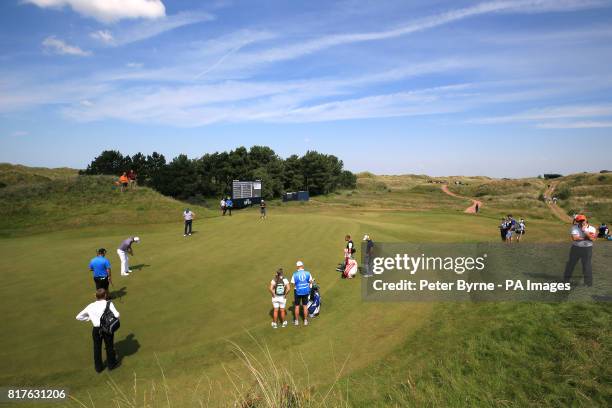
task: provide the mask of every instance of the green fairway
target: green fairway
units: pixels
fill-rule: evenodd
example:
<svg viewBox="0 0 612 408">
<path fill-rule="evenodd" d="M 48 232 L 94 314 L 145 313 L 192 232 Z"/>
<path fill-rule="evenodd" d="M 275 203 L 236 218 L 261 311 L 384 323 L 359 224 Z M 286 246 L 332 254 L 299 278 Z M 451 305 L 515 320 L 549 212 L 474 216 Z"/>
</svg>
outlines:
<svg viewBox="0 0 612 408">
<path fill-rule="evenodd" d="M 272 347 L 291 352 L 291 364 L 300 365 L 300 355 L 307 356 L 310 373 L 321 382 L 329 382 L 335 373 L 326 362 L 334 355 L 338 360 L 352 355 L 346 370 L 362 367 L 382 356 L 400 342 L 408 329 L 421 323 L 431 307 L 399 304 L 383 310 L 375 305 L 361 305 L 358 281 L 341 282 L 333 269 L 341 259 L 342 237 L 348 230 L 358 234 L 367 230 L 374 234 L 386 225 L 377 217 L 369 217 L 362 223 L 357 219 L 307 214 L 275 214 L 266 222 L 259 222 L 254 211 L 246 211 L 234 216 L 201 221 L 190 238 L 183 238 L 180 224 L 151 226 L 96 228 L 66 231 L 3 241 L 1 270 L 6 271 L 2 294 L 5 305 L 23 305 L 6 311 L 5 331 L 15 335 L 3 338 L 3 359 L 12 370 L 3 370 L 2 382 L 25 384 L 69 384 L 76 395 L 86 390 L 94 394 L 109 392 L 104 385 L 92 388 L 90 384 L 96 376 L 91 366 L 90 325 L 77 322 L 73 316 L 92 300 L 93 285 L 87 265 L 94 249 L 101 246 L 109 248 L 109 257 L 115 268 L 115 290 L 125 294 L 116 302 L 124 325 L 117 336 L 118 350 L 138 352 L 125 358 L 123 368 L 112 374 L 120 382 L 131 381 L 134 370 L 144 379 L 159 375 L 156 353 L 179 397 L 201 371 L 217 381 L 225 382 L 225 374 L 219 363 L 233 364 L 227 340 L 233 340 L 247 348 L 251 345 L 246 332 L 262 337 Z M 297 259 L 303 259 L 323 289 L 325 316 L 308 328 L 292 328 L 271 332 L 268 315 L 271 306 L 266 288 L 276 269 L 281 265 L 289 272 Z M 138 234 L 143 238 L 132 261 L 135 271 L 129 278 L 117 276 L 118 260 L 113 248 L 128 234 Z M 409 236 L 419 225 L 393 228 L 393 234 Z M 361 346 L 376 342 L 376 353 Z M 306 330 L 316 330 L 316 337 Z M 14 254 L 21 254 L 17 263 Z"/>
<path fill-rule="evenodd" d="M 304 391 L 323 394 L 332 389 L 328 401 L 319 395 L 319 405 L 339 406 L 345 400 L 358 407 L 384 404 L 421 406 L 430 401 L 461 407 L 461 392 L 468 392 L 472 402 L 495 405 L 494 393 L 510 399 L 508 388 L 491 381 L 478 388 L 478 380 L 464 373 L 450 340 L 458 339 L 468 347 L 462 360 L 494 377 L 496 367 L 476 349 L 487 342 L 496 350 L 504 347 L 504 332 L 520 321 L 512 307 L 461 306 L 462 314 L 452 307 L 430 303 L 363 303 L 359 280 L 341 281 L 333 268 L 342 260 L 343 236 L 350 232 L 358 241 L 365 232 L 380 242 L 474 242 L 498 240 L 497 215 L 493 210 L 477 216 L 462 213 L 466 201 L 451 198 L 424 184 L 416 191 L 400 191 L 384 199 L 405 203 L 405 210 L 385 211 L 369 195 L 359 207 L 349 204 L 343 195 L 325 197 L 305 205 L 271 205 L 267 221 L 260 221 L 257 210 L 236 211 L 233 217 L 216 216 L 195 220 L 193 237 L 183 238 L 181 222 L 153 224 L 145 222 L 123 225 L 117 222 L 2 239 L 0 247 L 0 269 L 3 275 L 2 295 L 3 329 L 0 357 L 4 363 L 0 375 L 1 384 L 69 387 L 72 394 L 88 406 L 120 394 L 108 382 L 112 380 L 129 396 L 139 395 L 138 407 L 155 388 L 154 406 L 167 406 L 163 377 L 173 406 L 225 406 L 236 400 L 233 380 L 242 394 L 254 389 L 255 383 L 234 351 L 232 343 L 257 356 L 263 355 L 256 342 L 267 347 L 279 366 L 286 368 Z M 610 379 L 610 370 L 602 364 L 609 360 L 610 306 L 590 305 L 598 323 L 585 335 L 570 318 L 553 338 L 532 327 L 543 316 L 546 322 L 555 320 L 548 305 L 531 305 L 526 311 L 534 338 L 513 337 L 521 351 L 495 356 L 511 367 L 521 366 L 523 357 L 540 349 L 543 359 L 561 357 L 552 352 L 556 343 L 534 350 L 531 342 L 583 341 L 599 343 L 603 363 L 589 369 L 570 367 L 585 363 L 589 356 L 567 361 L 569 374 L 596 377 L 588 386 L 592 396 L 577 398 L 583 390 L 580 382 L 575 391 L 563 394 L 563 400 L 581 406 L 610 397 L 610 389 L 603 386 L 601 377 Z M 116 337 L 117 350 L 123 358 L 122 367 L 111 373 L 95 374 L 91 354 L 91 324 L 75 321 L 76 314 L 93 299 L 94 285 L 87 265 L 98 247 L 106 247 L 113 267 L 115 303 L 122 316 L 122 326 Z M 297 259 L 302 259 L 322 288 L 323 312 L 310 326 L 271 330 L 269 316 L 271 305 L 267 287 L 277 267 L 284 267 L 289 276 Z M 530 221 L 528 239 L 535 242 L 566 240 L 567 227 L 551 216 Z M 128 235 L 140 235 L 142 242 L 134 246 L 131 277 L 119 277 L 119 261 L 114 249 Z M 546 387 L 525 388 L 517 392 L 517 401 L 554 406 L 558 403 L 541 399 Z M 469 328 L 487 333 L 470 342 Z M 406 391 L 400 385 L 413 380 L 419 384 Z M 179 204 L 168 201 L 167 205 L 180 212 Z M 491 317 L 506 317 L 492 326 Z M 427 203 L 427 212 L 417 209 L 421 203 Z M 534 371 L 520 372 L 523 379 Z M 573 306 L 562 309 L 569 315 Z M 503 375 L 512 377 L 512 368 Z"/>
</svg>

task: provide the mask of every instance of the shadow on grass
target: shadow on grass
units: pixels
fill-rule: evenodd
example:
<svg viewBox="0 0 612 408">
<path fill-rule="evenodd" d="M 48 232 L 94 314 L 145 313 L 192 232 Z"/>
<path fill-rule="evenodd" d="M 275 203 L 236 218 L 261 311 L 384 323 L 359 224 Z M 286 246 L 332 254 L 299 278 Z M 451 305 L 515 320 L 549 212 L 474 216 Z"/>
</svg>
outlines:
<svg viewBox="0 0 612 408">
<path fill-rule="evenodd" d="M 135 270 L 141 271 L 144 267 L 145 268 L 152 266 L 148 264 L 136 264 L 138 265 L 130 266 L 130 269 Z"/>
<path fill-rule="evenodd" d="M 115 343 L 115 349 L 118 355 L 119 362 L 121 362 L 125 356 L 126 357 L 131 356 L 137 353 L 140 348 L 140 344 L 133 333 L 132 333 L 128 335 L 127 334 L 126 338 Z"/>
<path fill-rule="evenodd" d="M 111 291 L 110 294 L 110 299 L 115 300 L 121 300 L 127 293 L 126 289 L 128 288 L 124 286 L 125 287 L 119 288 L 121 289 Z"/>
</svg>

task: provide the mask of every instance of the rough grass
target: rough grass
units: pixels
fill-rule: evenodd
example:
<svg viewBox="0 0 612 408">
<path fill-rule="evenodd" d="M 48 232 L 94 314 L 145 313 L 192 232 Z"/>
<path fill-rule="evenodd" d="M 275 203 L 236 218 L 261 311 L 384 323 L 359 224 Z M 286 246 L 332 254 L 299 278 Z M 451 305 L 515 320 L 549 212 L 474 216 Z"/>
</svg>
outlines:
<svg viewBox="0 0 612 408">
<path fill-rule="evenodd" d="M 587 174 L 589 173 L 568 176 L 562 178 L 557 186 L 557 191 L 566 191 L 564 199 L 560 200 L 560 204 L 568 214 L 579 213 L 583 213 L 588 216 L 592 224 L 603 222 L 612 223 L 612 174 L 608 173 L 604 174 Z"/>
<path fill-rule="evenodd" d="M 78 176 L 69 178 L 59 178 L 41 182 L 13 185 L 0 190 L 0 235 L 6 236 L 82 227 L 92 225 L 127 224 L 145 224 L 165 222 L 181 219 L 181 212 L 186 205 L 164 196 L 148 188 L 142 187 L 122 193 L 111 176 Z M 205 216 L 210 213 L 202 208 L 193 207 L 198 216 Z"/>
<path fill-rule="evenodd" d="M 398 351 L 373 366 L 351 376 L 350 386 L 354 393 L 355 406 L 458 407 L 470 406 L 487 407 L 597 407 L 609 406 L 612 398 L 612 339 L 610 329 L 612 325 L 612 307 L 609 303 L 597 304 L 557 304 L 502 303 L 498 304 L 440 304 L 431 322 L 412 334 Z"/>
<path fill-rule="evenodd" d="M 0 185 L 8 186 L 12 185 L 38 183 L 58 179 L 75 177 L 78 173 L 77 170 L 69 168 L 46 168 L 30 167 L 5 163 L 0 163 Z"/>
</svg>

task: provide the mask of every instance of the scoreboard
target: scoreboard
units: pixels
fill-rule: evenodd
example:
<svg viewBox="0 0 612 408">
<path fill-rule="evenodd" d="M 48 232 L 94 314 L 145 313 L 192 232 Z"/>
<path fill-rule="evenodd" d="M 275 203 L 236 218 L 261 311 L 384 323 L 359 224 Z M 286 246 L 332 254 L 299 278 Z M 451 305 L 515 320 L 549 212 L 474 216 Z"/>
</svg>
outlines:
<svg viewBox="0 0 612 408">
<path fill-rule="evenodd" d="M 262 182 L 258 180 L 252 181 L 244 181 L 234 180 L 232 188 L 232 199 L 234 208 L 242 208 L 260 203 L 262 198 Z"/>
</svg>

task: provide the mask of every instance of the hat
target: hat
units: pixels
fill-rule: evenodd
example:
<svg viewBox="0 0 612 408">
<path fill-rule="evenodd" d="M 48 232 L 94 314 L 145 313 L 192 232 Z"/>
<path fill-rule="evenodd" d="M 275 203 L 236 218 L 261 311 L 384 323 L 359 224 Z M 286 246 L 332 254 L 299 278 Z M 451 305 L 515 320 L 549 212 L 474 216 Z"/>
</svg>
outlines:
<svg viewBox="0 0 612 408">
<path fill-rule="evenodd" d="M 366 241 L 370 239 L 369 235 L 367 234 L 365 234 L 363 238 L 363 241 Z"/>
<path fill-rule="evenodd" d="M 296 266 L 299 267 L 303 267 L 304 265 L 302 261 L 297 261 Z"/>
<path fill-rule="evenodd" d="M 586 216 L 582 214 L 578 214 L 577 216 L 576 214 L 575 221 L 580 222 L 587 221 L 587 220 Z"/>
<path fill-rule="evenodd" d="M 140 240 L 140 238 L 138 237 L 134 237 L 133 240 L 135 242 L 139 242 Z"/>
</svg>

